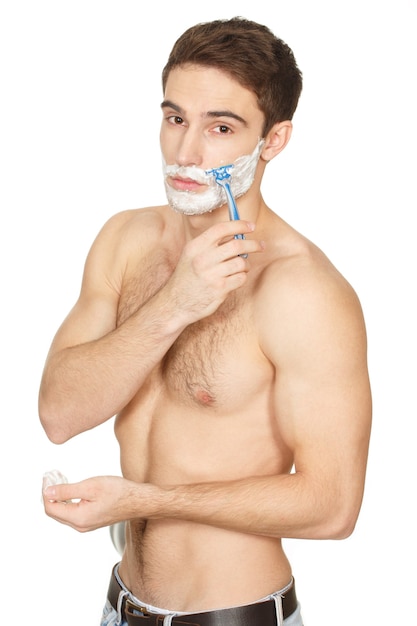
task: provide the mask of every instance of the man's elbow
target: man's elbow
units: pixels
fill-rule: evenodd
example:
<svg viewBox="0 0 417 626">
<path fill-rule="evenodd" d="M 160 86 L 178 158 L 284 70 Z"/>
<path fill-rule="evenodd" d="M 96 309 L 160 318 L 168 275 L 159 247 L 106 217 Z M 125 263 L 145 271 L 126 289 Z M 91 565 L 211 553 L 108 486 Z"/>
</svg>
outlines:
<svg viewBox="0 0 417 626">
<path fill-rule="evenodd" d="M 55 444 L 60 445 L 68 441 L 72 436 L 66 432 L 53 420 L 49 420 L 40 414 L 40 421 L 43 428 L 48 438 L 51 442 Z"/>
<path fill-rule="evenodd" d="M 72 435 L 68 433 L 67 429 L 64 428 L 65 420 L 59 417 L 60 413 L 59 411 L 50 407 L 40 393 L 38 407 L 39 418 L 42 426 L 48 438 L 52 443 L 60 445 L 64 443 L 70 439 Z"/>
<path fill-rule="evenodd" d="M 351 536 L 355 528 L 359 513 L 359 507 L 353 507 L 349 509 L 339 510 L 335 511 L 328 516 L 326 521 L 321 525 L 320 536 L 319 538 L 324 539 L 341 540 L 346 539 Z"/>
<path fill-rule="evenodd" d="M 331 532 L 329 539 L 340 540 L 346 539 L 351 536 L 354 531 L 356 524 L 356 518 L 354 519 L 350 519 L 342 520 L 337 524 L 335 524 Z"/>
</svg>

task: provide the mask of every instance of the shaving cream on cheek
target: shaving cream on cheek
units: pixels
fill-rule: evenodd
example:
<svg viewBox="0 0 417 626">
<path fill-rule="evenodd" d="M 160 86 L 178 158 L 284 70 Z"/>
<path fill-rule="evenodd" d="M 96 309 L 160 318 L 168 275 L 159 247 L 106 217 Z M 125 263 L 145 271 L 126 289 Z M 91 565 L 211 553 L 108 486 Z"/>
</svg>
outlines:
<svg viewBox="0 0 417 626">
<path fill-rule="evenodd" d="M 167 165 L 163 160 L 163 171 L 165 188 L 168 204 L 176 211 L 188 215 L 197 215 L 212 211 L 226 203 L 226 196 L 223 188 L 215 182 L 215 178 L 204 170 L 195 166 L 189 166 Z M 256 168 L 264 141 L 260 138 L 252 154 L 239 157 L 235 160 L 231 169 L 231 189 L 236 199 L 248 191 L 254 179 Z M 168 183 L 166 178 L 176 176 L 188 178 L 207 185 L 207 189 L 201 193 L 174 189 Z"/>
</svg>

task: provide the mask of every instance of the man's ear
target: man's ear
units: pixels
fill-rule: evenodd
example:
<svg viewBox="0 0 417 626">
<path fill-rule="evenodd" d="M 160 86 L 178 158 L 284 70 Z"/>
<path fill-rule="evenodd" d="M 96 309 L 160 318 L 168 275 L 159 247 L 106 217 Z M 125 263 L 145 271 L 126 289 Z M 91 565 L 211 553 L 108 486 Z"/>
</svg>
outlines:
<svg viewBox="0 0 417 626">
<path fill-rule="evenodd" d="M 266 161 L 270 161 L 286 147 L 291 137 L 293 125 L 289 119 L 275 124 L 267 134 L 265 138 L 265 142 L 261 154 L 261 158 Z"/>
</svg>

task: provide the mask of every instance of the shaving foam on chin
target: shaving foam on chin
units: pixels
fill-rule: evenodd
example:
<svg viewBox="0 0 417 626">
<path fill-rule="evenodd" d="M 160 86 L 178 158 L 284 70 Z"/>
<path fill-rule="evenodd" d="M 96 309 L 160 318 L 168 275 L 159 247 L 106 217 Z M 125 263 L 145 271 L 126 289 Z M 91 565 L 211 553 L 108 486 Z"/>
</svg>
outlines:
<svg viewBox="0 0 417 626">
<path fill-rule="evenodd" d="M 212 211 L 226 203 L 225 190 L 217 184 L 213 176 L 197 166 L 189 166 L 167 165 L 163 160 L 163 170 L 165 187 L 168 203 L 176 211 L 188 215 L 197 215 Z M 260 139 L 257 144 L 252 154 L 239 157 L 233 162 L 233 166 L 230 187 L 235 198 L 241 197 L 250 187 L 254 179 L 256 168 L 265 139 Z M 167 178 L 176 175 L 194 180 L 208 186 L 206 190 L 200 193 L 173 189 L 167 182 Z"/>
</svg>

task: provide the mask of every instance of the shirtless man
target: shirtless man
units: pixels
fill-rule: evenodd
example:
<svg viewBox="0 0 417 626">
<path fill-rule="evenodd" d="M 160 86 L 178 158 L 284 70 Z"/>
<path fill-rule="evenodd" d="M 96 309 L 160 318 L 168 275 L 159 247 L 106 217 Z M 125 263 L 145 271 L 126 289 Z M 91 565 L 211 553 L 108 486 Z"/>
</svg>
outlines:
<svg viewBox="0 0 417 626">
<path fill-rule="evenodd" d="M 161 141 L 168 205 L 121 212 L 110 219 L 98 235 L 87 258 L 80 297 L 55 336 L 46 363 L 40 391 L 40 417 L 49 439 L 59 444 L 116 416 L 115 431 L 120 446 L 123 477 L 93 477 L 77 483 L 51 486 L 43 491 L 46 514 L 83 532 L 126 520 L 126 545 L 121 561 L 113 570 L 102 624 L 196 624 L 207 626 L 302 624 L 290 567 L 280 538 L 342 539 L 352 534 L 362 502 L 370 428 L 371 406 L 363 315 L 355 292 L 323 253 L 267 207 L 259 190 L 266 165 L 289 143 L 302 78 L 290 49 L 263 26 L 239 18 L 194 26 L 177 41 L 164 70 Z M 231 178 L 241 220 L 230 221 L 223 188 L 205 171 L 232 163 Z"/>
</svg>

